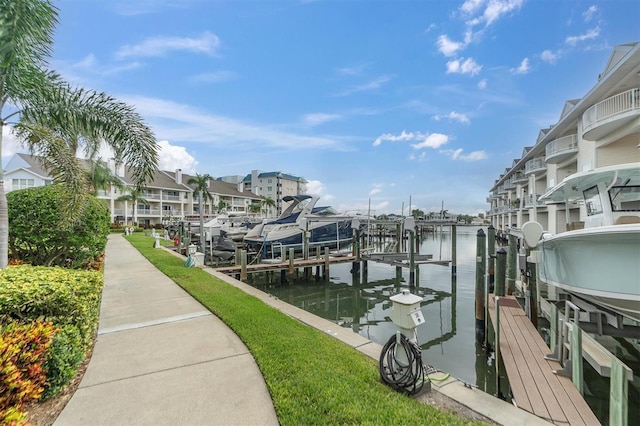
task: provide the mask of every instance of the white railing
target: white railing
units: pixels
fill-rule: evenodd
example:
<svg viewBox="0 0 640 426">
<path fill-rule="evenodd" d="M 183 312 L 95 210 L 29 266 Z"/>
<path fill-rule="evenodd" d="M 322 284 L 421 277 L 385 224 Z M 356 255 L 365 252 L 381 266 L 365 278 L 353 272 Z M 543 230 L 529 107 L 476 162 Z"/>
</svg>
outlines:
<svg viewBox="0 0 640 426">
<path fill-rule="evenodd" d="M 539 157 L 528 161 L 525 166 L 525 173 L 531 173 L 538 170 L 546 170 L 545 158 Z"/>
<path fill-rule="evenodd" d="M 573 151 L 577 151 L 578 145 L 578 141 L 577 134 L 562 137 L 554 140 L 546 145 L 545 149 L 546 159 L 554 155 L 566 152 Z"/>
<path fill-rule="evenodd" d="M 138 208 L 137 210 L 137 214 L 140 215 L 152 215 L 159 216 L 160 214 L 160 209 L 158 208 Z"/>
<path fill-rule="evenodd" d="M 180 196 L 176 195 L 171 195 L 163 194 L 162 198 L 163 200 L 174 201 L 180 201 Z"/>
<path fill-rule="evenodd" d="M 537 206 L 543 206 L 547 205 L 542 201 L 539 201 L 541 194 L 528 194 L 524 199 L 524 207 L 528 208 L 533 207 L 535 202 L 536 207 Z"/>
<path fill-rule="evenodd" d="M 527 179 L 523 171 L 519 170 L 512 176 L 512 180 L 514 184 L 521 182 L 528 180 Z"/>
<path fill-rule="evenodd" d="M 636 110 L 640 112 L 640 88 L 634 88 L 606 99 L 594 105 L 585 111 L 582 118 L 583 124 L 583 130 L 585 133 L 599 125 L 601 121 L 605 120 L 611 117 L 619 114 Z"/>
</svg>

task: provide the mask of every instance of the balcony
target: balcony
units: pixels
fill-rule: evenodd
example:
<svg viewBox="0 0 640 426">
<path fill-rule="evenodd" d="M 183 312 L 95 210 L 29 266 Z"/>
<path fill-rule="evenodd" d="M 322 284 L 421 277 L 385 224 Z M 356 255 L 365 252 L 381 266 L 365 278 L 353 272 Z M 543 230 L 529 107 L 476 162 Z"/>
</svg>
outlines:
<svg viewBox="0 0 640 426">
<path fill-rule="evenodd" d="M 509 191 L 503 186 L 505 185 L 500 185 L 497 189 L 497 193 L 500 195 L 506 194 Z"/>
<path fill-rule="evenodd" d="M 528 194 L 524 199 L 524 207 L 527 208 L 532 208 L 534 205 L 538 207 L 543 207 L 547 205 L 543 202 L 538 200 L 540 199 L 541 194 Z"/>
<path fill-rule="evenodd" d="M 640 117 L 640 88 L 634 88 L 606 99 L 594 105 L 585 111 L 582 116 L 583 134 L 584 139 L 595 141 L 620 128 Z"/>
<path fill-rule="evenodd" d="M 578 139 L 577 134 L 571 135 L 559 138 L 547 144 L 545 150 L 545 161 L 549 164 L 557 164 L 563 162 L 578 153 Z"/>
<path fill-rule="evenodd" d="M 522 170 L 518 170 L 512 177 L 512 183 L 516 185 L 519 184 L 527 183 L 528 179 L 525 175 L 525 174 Z"/>
<path fill-rule="evenodd" d="M 180 196 L 176 195 L 171 195 L 163 194 L 162 196 L 162 200 L 165 201 L 180 201 Z"/>
<path fill-rule="evenodd" d="M 546 171 L 546 167 L 545 158 L 539 157 L 528 161 L 525 166 L 525 175 L 534 174 L 544 174 Z"/>
</svg>

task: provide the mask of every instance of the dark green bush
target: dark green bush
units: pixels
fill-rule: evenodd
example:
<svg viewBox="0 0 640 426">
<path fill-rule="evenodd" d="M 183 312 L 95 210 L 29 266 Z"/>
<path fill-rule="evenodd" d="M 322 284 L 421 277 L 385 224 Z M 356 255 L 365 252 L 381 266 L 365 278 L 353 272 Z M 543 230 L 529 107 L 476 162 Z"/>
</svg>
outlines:
<svg viewBox="0 0 640 426">
<path fill-rule="evenodd" d="M 75 375 L 81 362 L 84 360 L 84 353 L 82 341 L 80 333 L 77 327 L 73 326 L 65 326 L 54 335 L 53 339 L 45 365 L 47 381 L 42 397 L 43 399 L 47 399 L 58 394 L 62 387 L 68 383 Z"/>
<path fill-rule="evenodd" d="M 81 221 L 71 225 L 64 225 L 62 204 L 65 199 L 63 188 L 57 185 L 46 186 L 14 191 L 7 194 L 9 222 L 9 252 L 12 260 L 36 265 L 53 266 L 61 266 L 71 268 L 82 268 L 93 267 L 95 262 L 104 252 L 110 219 L 108 208 L 104 202 L 90 196 L 85 203 Z"/>
</svg>

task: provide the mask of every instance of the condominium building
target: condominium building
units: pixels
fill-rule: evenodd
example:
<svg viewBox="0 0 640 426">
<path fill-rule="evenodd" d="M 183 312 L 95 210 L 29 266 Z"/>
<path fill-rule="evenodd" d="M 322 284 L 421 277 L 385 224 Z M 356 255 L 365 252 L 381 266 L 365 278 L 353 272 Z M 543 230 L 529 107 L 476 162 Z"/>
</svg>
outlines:
<svg viewBox="0 0 640 426">
<path fill-rule="evenodd" d="M 111 223 L 131 224 L 135 222 L 141 225 L 154 225 L 173 220 L 192 219 L 199 216 L 199 200 L 192 195 L 194 187 L 187 184 L 191 176 L 183 173 L 179 169 L 172 172 L 159 170 L 155 172 L 152 178 L 148 181 L 136 200 L 118 200 L 124 195 L 130 194 L 134 187 L 131 168 L 125 165 L 109 162 L 108 166 L 114 175 L 120 179 L 124 190 L 114 186 L 98 191 L 97 197 L 105 202 L 111 211 Z M 14 190 L 47 185 L 52 183 L 53 179 L 48 171 L 44 169 L 38 157 L 27 154 L 17 154 L 7 163 L 4 174 L 7 192 Z M 212 179 L 208 190 L 214 200 L 204 204 L 205 217 L 210 217 L 222 210 L 229 212 L 248 213 L 250 204 L 260 202 L 260 197 L 250 192 L 240 192 L 237 185 Z"/>
<path fill-rule="evenodd" d="M 582 226 L 586 216 L 585 206 L 580 203 L 564 204 L 546 204 L 539 201 L 540 196 L 571 174 L 611 165 L 640 162 L 640 42 L 615 46 L 607 63 L 592 89 L 581 98 L 567 101 L 556 124 L 540 131 L 534 144 L 523 149 L 521 157 L 513 161 L 495 181 L 487 201 L 491 205 L 487 217 L 496 229 L 505 229 L 509 227 L 521 227 L 526 221 L 537 221 L 549 232 L 555 233 Z"/>
<path fill-rule="evenodd" d="M 275 202 L 275 206 L 267 211 L 267 216 L 279 215 L 288 207 L 289 203 L 283 200 L 283 197 L 304 194 L 306 190 L 307 181 L 303 178 L 280 172 L 265 172 L 258 170 L 254 170 L 244 178 L 242 182 L 244 191 L 251 192 L 259 196 L 271 198 Z"/>
</svg>

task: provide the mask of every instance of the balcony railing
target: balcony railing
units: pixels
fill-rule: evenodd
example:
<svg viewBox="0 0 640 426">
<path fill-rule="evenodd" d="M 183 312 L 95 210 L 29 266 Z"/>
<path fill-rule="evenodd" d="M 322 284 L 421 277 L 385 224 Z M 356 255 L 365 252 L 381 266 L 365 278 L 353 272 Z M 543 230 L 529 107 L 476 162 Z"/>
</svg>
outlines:
<svg viewBox="0 0 640 426">
<path fill-rule="evenodd" d="M 180 196 L 176 195 L 171 195 L 163 194 L 162 199 L 168 201 L 180 201 Z"/>
<path fill-rule="evenodd" d="M 578 152 L 578 139 L 577 134 L 571 135 L 559 138 L 547 144 L 545 148 L 545 155 L 546 153 L 545 162 L 550 163 L 563 160 L 568 157 L 568 156 Z"/>
<path fill-rule="evenodd" d="M 591 131 L 605 124 L 618 116 L 621 118 L 628 117 L 632 118 L 640 113 L 640 88 L 634 88 L 611 97 L 599 102 L 588 109 L 584 112 L 582 117 L 583 131 L 585 135 Z M 598 137 L 603 135 L 594 135 Z M 603 133 L 606 134 L 606 129 Z"/>
<path fill-rule="evenodd" d="M 526 208 L 530 208 L 534 206 L 534 204 L 537 206 L 546 206 L 546 205 L 543 201 L 539 201 L 541 194 L 528 194 L 524 199 L 524 207 Z"/>
<path fill-rule="evenodd" d="M 545 158 L 541 157 L 539 157 L 528 161 L 525 166 L 525 174 L 529 174 L 541 171 L 546 171 L 546 167 Z"/>
<path fill-rule="evenodd" d="M 512 182 L 515 184 L 526 183 L 528 179 L 527 178 L 522 170 L 518 170 L 512 177 Z"/>
</svg>

